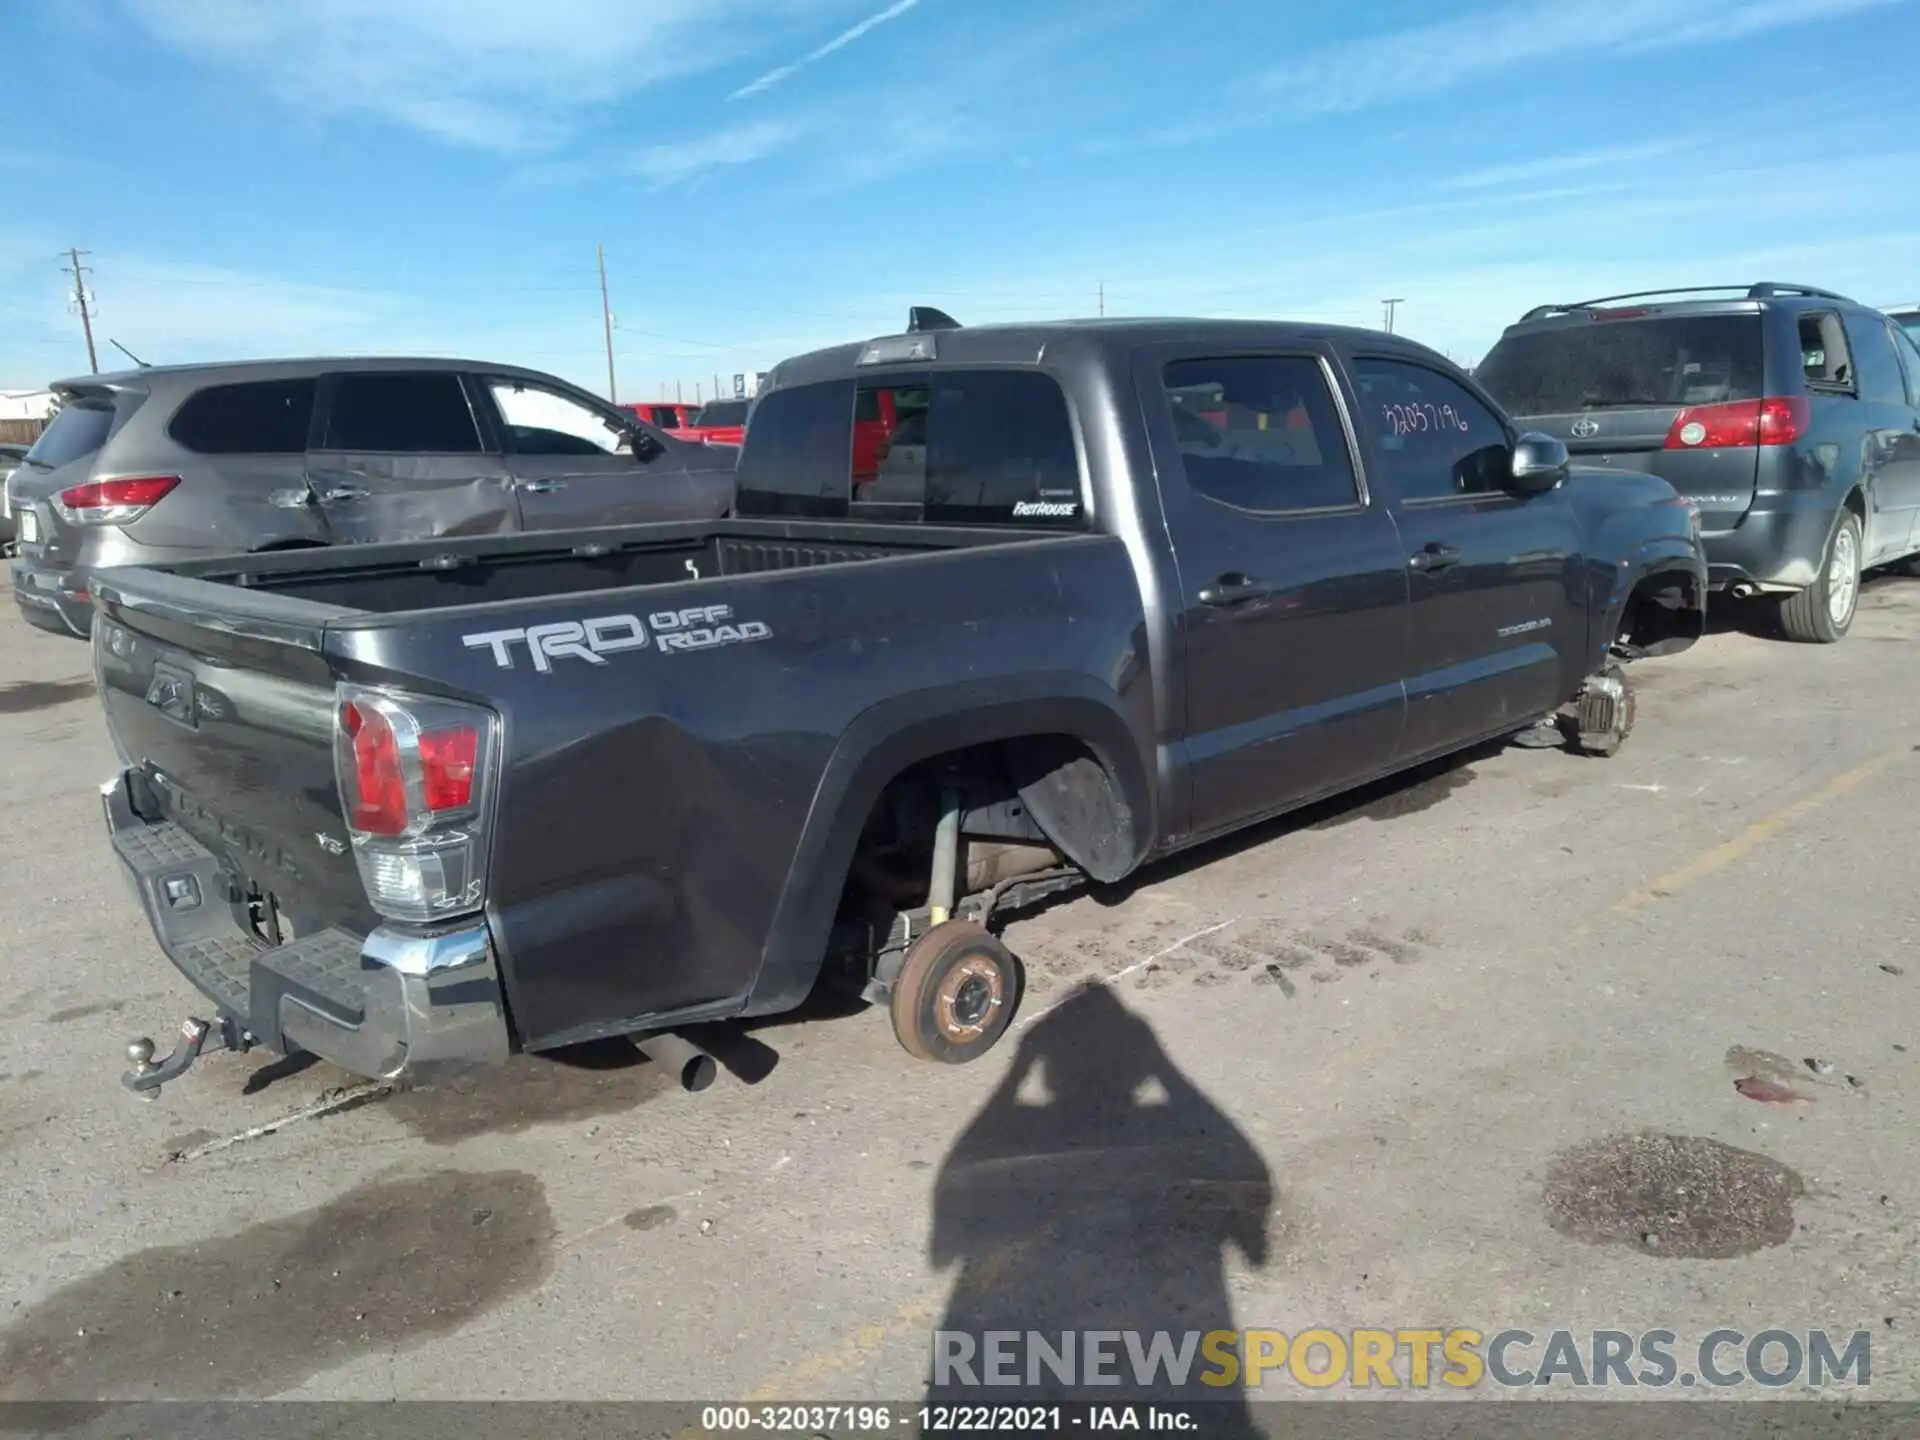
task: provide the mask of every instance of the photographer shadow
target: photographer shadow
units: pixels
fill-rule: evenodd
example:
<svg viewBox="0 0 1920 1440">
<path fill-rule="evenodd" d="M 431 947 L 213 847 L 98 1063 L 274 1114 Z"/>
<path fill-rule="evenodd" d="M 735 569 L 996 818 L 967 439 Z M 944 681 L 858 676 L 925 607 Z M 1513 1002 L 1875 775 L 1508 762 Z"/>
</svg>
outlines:
<svg viewBox="0 0 1920 1440">
<path fill-rule="evenodd" d="M 1256 1268 L 1265 1266 L 1273 1180 L 1252 1143 L 1169 1059 L 1150 1026 L 1102 985 L 1080 989 L 1032 1024 L 1005 1078 L 945 1156 L 935 1187 L 929 1256 L 936 1267 L 959 1269 L 934 1348 L 927 1398 L 934 1405 L 1166 1402 L 1206 1405 L 1209 1434 L 1255 1434 L 1236 1375 L 1207 1360 L 1197 1336 L 1235 1328 L 1225 1269 L 1229 1245 Z M 1176 1351 L 1191 1341 L 1184 1377 L 1165 1365 L 1138 1375 L 1158 1331 Z M 1088 1384 L 1088 1334 L 1121 1332 L 1105 1342 L 1105 1372 L 1119 1383 Z M 1072 1356 L 1067 1380 L 1037 1348 L 1036 1338 L 1053 1354 Z"/>
</svg>

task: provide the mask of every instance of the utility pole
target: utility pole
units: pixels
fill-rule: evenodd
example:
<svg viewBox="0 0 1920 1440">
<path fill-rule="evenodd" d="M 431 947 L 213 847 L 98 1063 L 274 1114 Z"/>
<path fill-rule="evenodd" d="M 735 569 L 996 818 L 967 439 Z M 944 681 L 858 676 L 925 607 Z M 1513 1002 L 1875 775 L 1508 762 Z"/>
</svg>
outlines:
<svg viewBox="0 0 1920 1440">
<path fill-rule="evenodd" d="M 615 376 L 612 334 L 613 323 L 610 308 L 604 258 L 604 246 L 601 242 L 596 248 L 600 288 L 602 297 L 608 376 L 608 394 L 610 403 L 617 403 L 617 392 Z"/>
<path fill-rule="evenodd" d="M 74 299 L 82 322 L 89 359 L 90 372 L 97 374 L 99 369 L 91 323 L 89 300 L 84 279 L 90 268 L 82 266 L 80 256 L 92 252 L 81 252 L 74 248 L 69 248 L 70 270 L 74 280 Z"/>
<path fill-rule="evenodd" d="M 1104 317 L 1105 312 L 1104 303 L 1104 282 L 1103 280 L 1098 283 L 1098 313 L 1100 317 Z"/>
<path fill-rule="evenodd" d="M 676 403 L 684 403 L 683 382 L 676 379 L 674 383 L 675 399 Z"/>
<path fill-rule="evenodd" d="M 696 406 L 703 404 L 701 382 L 696 380 L 695 384 L 696 400 Z"/>
<path fill-rule="evenodd" d="M 1404 303 L 1404 299 L 1400 297 L 1383 299 L 1385 329 L 1388 334 L 1394 333 L 1394 324 L 1398 304 Z"/>
</svg>

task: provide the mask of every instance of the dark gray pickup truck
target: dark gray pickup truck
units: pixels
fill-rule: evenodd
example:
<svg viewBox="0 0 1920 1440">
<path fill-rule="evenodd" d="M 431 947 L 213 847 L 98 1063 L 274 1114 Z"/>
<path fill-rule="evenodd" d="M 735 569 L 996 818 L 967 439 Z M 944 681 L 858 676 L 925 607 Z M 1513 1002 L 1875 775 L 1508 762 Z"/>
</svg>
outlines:
<svg viewBox="0 0 1920 1440">
<path fill-rule="evenodd" d="M 166 1058 L 137 1045 L 133 1089 L 170 1081 L 207 1045 L 311 1051 L 365 1076 L 402 1076 L 615 1034 L 657 1038 L 694 1021 L 785 1011 L 827 981 L 888 1003 L 900 1043 L 922 1059 L 968 1061 L 998 1040 L 1019 1001 L 1020 968 L 985 925 L 991 913 L 1058 885 L 1116 882 L 1156 857 L 1434 757 L 1505 735 L 1611 753 L 1633 721 L 1620 661 L 1682 650 L 1700 634 L 1706 577 L 1692 513 L 1658 477 L 1572 470 L 1558 441 L 1519 434 L 1470 378 L 1427 349 L 1382 334 L 1270 323 L 1137 321 L 966 328 L 920 314 L 908 332 L 784 362 L 756 401 L 738 471 L 737 517 L 718 521 L 260 555 L 100 577 L 93 645 L 100 694 L 125 768 L 104 789 L 111 839 L 164 951 L 213 1005 Z"/>
</svg>

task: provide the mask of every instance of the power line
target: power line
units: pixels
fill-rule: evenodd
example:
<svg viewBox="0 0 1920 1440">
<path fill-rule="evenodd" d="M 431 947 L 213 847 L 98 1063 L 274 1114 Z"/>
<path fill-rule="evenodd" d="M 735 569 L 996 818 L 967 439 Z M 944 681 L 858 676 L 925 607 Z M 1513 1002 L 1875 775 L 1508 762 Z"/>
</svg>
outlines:
<svg viewBox="0 0 1920 1440">
<path fill-rule="evenodd" d="M 610 403 L 617 403 L 617 388 L 615 378 L 613 341 L 613 320 L 609 304 L 603 243 L 597 243 L 596 251 L 605 334 L 608 380 L 608 397 Z"/>
<path fill-rule="evenodd" d="M 83 253 L 76 248 L 70 248 L 68 255 L 74 283 L 73 299 L 81 319 L 89 360 L 90 373 L 98 374 L 99 370 L 92 329 L 88 295 L 84 278 L 91 268 L 83 266 L 80 258 Z"/>
</svg>

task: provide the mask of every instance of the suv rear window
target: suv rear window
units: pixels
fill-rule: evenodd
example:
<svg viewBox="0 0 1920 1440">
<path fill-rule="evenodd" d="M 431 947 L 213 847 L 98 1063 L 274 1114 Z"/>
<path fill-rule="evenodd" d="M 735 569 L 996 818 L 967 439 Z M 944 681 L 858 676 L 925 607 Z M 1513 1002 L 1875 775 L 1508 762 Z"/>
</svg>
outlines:
<svg viewBox="0 0 1920 1440">
<path fill-rule="evenodd" d="M 43 468 L 59 468 L 96 452 L 105 444 L 114 423 L 115 409 L 109 402 L 69 400 L 56 412 L 48 426 L 27 453 L 26 459 Z"/>
<path fill-rule="evenodd" d="M 304 378 L 215 386 L 197 392 L 182 405 L 168 428 L 173 439 L 184 447 L 202 454 L 299 454 L 305 452 L 316 390 L 316 380 Z"/>
<path fill-rule="evenodd" d="M 1664 316 L 1567 324 L 1503 336 L 1474 371 L 1476 379 L 1514 416 L 1558 414 L 1608 407 L 1704 405 L 1761 398 L 1764 382 L 1762 325 L 1758 313 L 1718 315 Z"/>
<path fill-rule="evenodd" d="M 738 514 L 795 514 L 967 524 L 1018 524 L 1078 528 L 1083 522 L 1078 451 L 1064 396 L 1052 377 L 1030 370 L 979 370 L 832 382 L 771 392 L 758 402 L 736 474 Z"/>
</svg>

